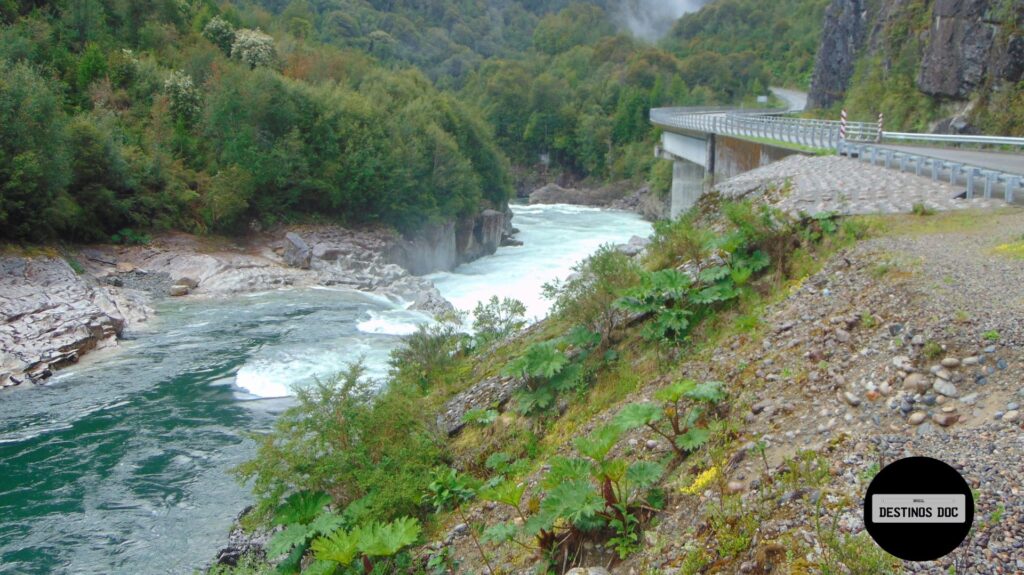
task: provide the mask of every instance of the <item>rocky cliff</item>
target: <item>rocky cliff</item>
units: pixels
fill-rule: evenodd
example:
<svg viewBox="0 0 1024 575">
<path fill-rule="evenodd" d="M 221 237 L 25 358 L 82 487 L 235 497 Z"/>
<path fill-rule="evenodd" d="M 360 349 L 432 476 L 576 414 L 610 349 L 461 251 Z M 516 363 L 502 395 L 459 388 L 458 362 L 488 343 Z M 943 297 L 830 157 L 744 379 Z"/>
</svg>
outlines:
<svg viewBox="0 0 1024 575">
<path fill-rule="evenodd" d="M 511 225 L 512 212 L 506 208 L 504 212 L 489 209 L 485 209 L 474 217 L 428 225 L 413 235 L 394 242 L 388 252 L 388 260 L 399 265 L 415 275 L 423 275 L 438 271 L 450 271 L 460 264 L 469 262 L 494 253 L 513 233 Z"/>
<path fill-rule="evenodd" d="M 845 100 L 849 91 L 859 88 L 851 85 L 859 65 L 879 68 L 885 77 L 897 69 L 911 68 L 910 79 L 923 97 L 930 98 L 936 110 L 961 108 L 968 101 L 995 91 L 1019 89 L 1014 85 L 1024 79 L 1024 0 L 926 0 L 910 3 L 899 0 L 833 0 L 827 11 L 809 95 L 809 106 L 819 108 L 828 107 Z"/>
</svg>

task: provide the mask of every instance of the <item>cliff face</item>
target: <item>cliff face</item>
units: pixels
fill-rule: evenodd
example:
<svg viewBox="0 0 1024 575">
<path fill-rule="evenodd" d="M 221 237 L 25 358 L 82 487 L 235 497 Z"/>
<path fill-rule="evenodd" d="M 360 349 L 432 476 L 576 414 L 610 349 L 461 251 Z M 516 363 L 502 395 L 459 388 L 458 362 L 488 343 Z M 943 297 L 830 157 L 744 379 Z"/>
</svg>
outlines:
<svg viewBox="0 0 1024 575">
<path fill-rule="evenodd" d="M 1019 20 L 1024 12 L 1024 1 L 1008 2 L 1004 0 L 936 0 L 932 12 L 932 21 L 918 79 L 918 86 L 921 91 L 932 96 L 963 100 L 969 98 L 973 92 L 984 86 L 987 78 L 998 81 L 1016 82 L 1021 79 L 1024 68 L 1024 36 L 1014 35 L 1014 30 L 1006 30 L 1011 24 L 1008 19 Z"/>
<path fill-rule="evenodd" d="M 901 0 L 833 0 L 827 11 L 809 97 L 810 107 L 828 107 L 844 99 L 858 63 L 867 58 L 877 58 L 878 65 L 887 70 L 892 60 L 904 54 L 907 46 L 914 45 L 916 71 L 915 84 L 920 92 L 939 101 L 967 101 L 982 92 L 998 89 L 1003 83 L 1018 83 L 1024 75 L 1024 0 L 927 0 L 921 5 L 912 6 Z"/>
<path fill-rule="evenodd" d="M 864 0 L 834 0 L 826 10 L 825 22 L 821 42 L 817 56 L 807 105 L 812 108 L 822 108 L 829 107 L 842 99 L 852 77 L 858 55 L 863 48 L 867 36 L 868 12 Z"/>
</svg>

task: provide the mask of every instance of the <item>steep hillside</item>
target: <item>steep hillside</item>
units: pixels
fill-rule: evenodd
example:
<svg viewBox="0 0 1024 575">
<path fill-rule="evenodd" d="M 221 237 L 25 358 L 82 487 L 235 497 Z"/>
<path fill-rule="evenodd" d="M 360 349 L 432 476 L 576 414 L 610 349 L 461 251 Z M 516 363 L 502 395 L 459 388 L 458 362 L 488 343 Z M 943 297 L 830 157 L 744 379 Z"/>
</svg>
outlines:
<svg viewBox="0 0 1024 575">
<path fill-rule="evenodd" d="M 867 119 L 883 112 L 892 128 L 965 132 L 980 131 L 1013 135 L 1024 134 L 1024 86 L 1019 85 L 1024 79 L 1024 2 L 1017 0 L 924 0 L 911 2 L 850 0 L 834 0 L 828 8 L 810 92 L 810 105 L 821 108 L 843 105 L 857 118 Z"/>
</svg>

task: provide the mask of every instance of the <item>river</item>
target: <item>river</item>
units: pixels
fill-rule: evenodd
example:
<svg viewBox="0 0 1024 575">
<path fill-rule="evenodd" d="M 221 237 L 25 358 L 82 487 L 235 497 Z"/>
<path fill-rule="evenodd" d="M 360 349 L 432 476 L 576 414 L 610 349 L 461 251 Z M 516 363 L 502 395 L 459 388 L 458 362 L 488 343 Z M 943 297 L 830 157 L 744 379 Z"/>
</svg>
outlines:
<svg viewBox="0 0 1024 575">
<path fill-rule="evenodd" d="M 247 490 L 236 483 L 229 470 L 253 454 L 249 433 L 270 428 L 276 415 L 288 406 L 290 389 L 335 372 L 362 356 L 372 377 L 384 377 L 388 353 L 426 317 L 388 299 L 352 291 L 308 289 L 276 291 L 217 300 L 164 300 L 157 305 L 158 318 L 115 350 L 96 352 L 52 378 L 45 386 L 12 390 L 0 396 L 0 573 L 190 573 L 206 564 L 223 544 L 234 516 L 252 500 Z M 502 248 L 494 255 L 432 277 L 444 296 L 465 311 L 492 295 L 516 297 L 526 303 L 530 317 L 543 317 L 550 304 L 539 296 L 543 283 L 569 274 L 572 265 L 605 243 L 625 243 L 632 235 L 648 236 L 652 227 L 633 214 L 570 206 L 513 206 L 524 247 Z"/>
</svg>

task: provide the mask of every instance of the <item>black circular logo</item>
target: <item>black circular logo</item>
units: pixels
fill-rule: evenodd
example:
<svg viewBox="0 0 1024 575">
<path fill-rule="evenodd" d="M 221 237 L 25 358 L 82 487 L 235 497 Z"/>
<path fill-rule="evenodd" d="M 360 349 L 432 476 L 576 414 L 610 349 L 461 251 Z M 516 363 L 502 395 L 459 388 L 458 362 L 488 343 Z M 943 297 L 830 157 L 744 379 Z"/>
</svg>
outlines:
<svg viewBox="0 0 1024 575">
<path fill-rule="evenodd" d="M 949 554 L 963 542 L 972 527 L 974 515 L 974 501 L 968 484 L 953 467 L 936 459 L 925 457 L 910 457 L 893 462 L 881 470 L 869 485 L 864 504 L 864 521 L 868 533 L 887 552 L 899 558 L 910 561 L 931 561 Z"/>
</svg>

